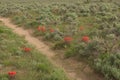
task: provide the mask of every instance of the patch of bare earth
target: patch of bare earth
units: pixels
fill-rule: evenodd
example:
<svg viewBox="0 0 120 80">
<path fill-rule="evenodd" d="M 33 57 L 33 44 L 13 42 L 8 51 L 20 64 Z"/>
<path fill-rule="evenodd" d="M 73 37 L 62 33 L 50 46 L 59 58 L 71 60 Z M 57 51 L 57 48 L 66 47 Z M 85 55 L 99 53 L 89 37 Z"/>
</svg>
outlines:
<svg viewBox="0 0 120 80">
<path fill-rule="evenodd" d="M 37 38 L 36 38 L 31 35 L 29 30 L 26 30 L 21 27 L 17 27 L 17 25 L 14 25 L 11 21 L 10 23 L 10 19 L 6 18 L 0 18 L 1 21 L 8 27 L 14 30 L 13 31 L 13 32 L 21 36 L 25 36 L 25 40 L 29 42 L 29 43 L 33 45 L 48 58 L 52 64 L 63 69 L 66 74 L 70 80 L 104 80 L 103 77 L 97 74 L 86 64 L 82 62 L 79 62 L 73 59 L 64 59 L 63 55 L 60 55 L 60 51 L 59 54 L 56 52 L 50 49 L 50 47 L 41 40 Z"/>
</svg>

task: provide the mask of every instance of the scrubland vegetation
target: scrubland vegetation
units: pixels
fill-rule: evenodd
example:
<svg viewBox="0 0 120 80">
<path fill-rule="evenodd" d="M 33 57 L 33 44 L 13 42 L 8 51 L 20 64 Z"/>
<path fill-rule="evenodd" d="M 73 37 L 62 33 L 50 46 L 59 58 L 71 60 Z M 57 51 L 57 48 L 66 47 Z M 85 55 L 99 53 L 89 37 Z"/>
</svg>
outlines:
<svg viewBox="0 0 120 80">
<path fill-rule="evenodd" d="M 55 1 L 47 0 L 13 0 L 7 1 L 9 0 L 1 0 L 0 3 L 0 16 L 4 17 L 8 17 L 12 19 L 13 22 L 19 26 L 22 26 L 27 29 L 31 29 L 34 30 L 33 35 L 37 37 L 41 37 L 42 36 L 44 40 L 48 41 L 53 43 L 53 49 L 57 50 L 57 49 L 66 51 L 64 52 L 66 58 L 72 57 L 76 57 L 78 59 L 83 59 L 89 64 L 97 71 L 105 76 L 106 80 L 120 80 L 120 27 L 120 1 L 110 0 L 83 0 L 62 0 L 64 1 L 58 0 L 53 0 Z M 7 53 L 2 55 L 4 56 L 12 58 L 11 55 L 21 55 L 18 58 L 22 55 L 22 56 L 26 56 L 26 53 L 25 55 L 15 47 L 14 46 L 19 46 L 21 42 L 18 37 L 18 45 L 14 45 L 13 48 L 10 45 L 6 46 L 9 47 L 13 49 L 18 52 L 16 52 L 12 54 Z M 38 66 L 42 66 L 42 68 L 45 68 L 45 72 L 48 71 L 52 75 L 48 77 L 52 80 L 51 76 L 55 75 L 53 74 L 58 72 L 51 73 L 51 69 L 47 68 L 44 66 L 49 64 L 45 62 L 47 64 L 37 65 Z M 22 66 L 18 64 L 18 65 L 15 66 L 21 69 L 21 68 L 28 67 L 28 66 Z M 26 61 L 25 62 L 31 58 L 29 54 L 27 54 L 28 58 L 22 59 Z M 4 61 L 4 59 L 3 60 L 4 64 L 7 65 L 11 62 L 8 61 Z M 27 65 L 30 65 L 30 70 L 32 69 L 31 67 L 36 64 L 36 61 L 33 65 L 29 64 Z M 29 72 L 28 75 L 32 75 Z M 40 79 L 43 80 L 48 79 L 46 78 L 44 79 Z M 60 78 L 56 80 L 60 80 L 62 78 Z M 20 62 L 15 60 L 14 60 L 16 62 Z M 36 55 L 35 60 L 37 59 Z M 35 73 L 36 75 L 36 71 L 34 71 Z"/>
</svg>

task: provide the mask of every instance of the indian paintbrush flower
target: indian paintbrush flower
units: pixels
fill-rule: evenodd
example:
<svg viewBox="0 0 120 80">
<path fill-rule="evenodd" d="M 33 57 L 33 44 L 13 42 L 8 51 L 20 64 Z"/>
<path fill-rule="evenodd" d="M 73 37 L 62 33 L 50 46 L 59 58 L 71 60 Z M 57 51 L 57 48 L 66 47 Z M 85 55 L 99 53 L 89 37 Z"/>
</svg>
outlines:
<svg viewBox="0 0 120 80">
<path fill-rule="evenodd" d="M 82 39 L 82 41 L 87 42 L 89 41 L 89 37 L 87 36 L 83 36 Z"/>
<path fill-rule="evenodd" d="M 69 43 L 74 39 L 71 37 L 64 37 L 64 41 L 67 43 Z"/>
</svg>

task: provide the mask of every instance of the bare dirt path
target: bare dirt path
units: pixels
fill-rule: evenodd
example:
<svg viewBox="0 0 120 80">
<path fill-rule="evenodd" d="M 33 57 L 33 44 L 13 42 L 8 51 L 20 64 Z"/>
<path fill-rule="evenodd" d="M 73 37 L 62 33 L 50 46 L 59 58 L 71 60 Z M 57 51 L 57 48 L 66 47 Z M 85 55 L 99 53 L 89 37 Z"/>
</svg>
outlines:
<svg viewBox="0 0 120 80">
<path fill-rule="evenodd" d="M 0 21 L 1 21 L 8 27 L 14 30 L 13 31 L 13 32 L 21 36 L 25 36 L 25 40 L 29 42 L 29 43 L 34 45 L 37 49 L 49 59 L 52 64 L 63 69 L 66 74 L 70 79 L 71 80 L 105 80 L 99 76 L 100 75 L 94 74 L 96 73 L 87 66 L 83 69 L 84 65 L 84 63 L 75 61 L 76 60 L 69 59 L 65 59 L 59 56 L 60 57 L 56 56 L 56 52 L 54 52 L 54 51 L 50 49 L 50 47 L 43 42 L 43 41 L 36 38 L 32 36 L 31 35 L 29 30 L 26 30 L 21 27 L 17 27 L 17 25 L 15 25 L 9 20 L 11 19 L 5 18 L 1 18 L 0 16 Z"/>
</svg>

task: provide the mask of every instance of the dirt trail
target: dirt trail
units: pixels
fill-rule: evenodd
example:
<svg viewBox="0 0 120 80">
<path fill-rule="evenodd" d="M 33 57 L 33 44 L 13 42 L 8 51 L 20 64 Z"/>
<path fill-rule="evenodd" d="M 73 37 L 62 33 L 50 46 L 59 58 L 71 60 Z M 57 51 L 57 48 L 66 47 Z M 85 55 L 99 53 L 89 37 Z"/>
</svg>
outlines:
<svg viewBox="0 0 120 80">
<path fill-rule="evenodd" d="M 9 21 L 11 20 L 7 18 L 1 18 L 0 16 L 0 21 L 1 21 L 8 27 L 14 30 L 13 31 L 13 32 L 21 36 L 25 36 L 25 40 L 26 40 L 30 43 L 32 44 L 49 59 L 51 63 L 58 67 L 62 68 L 65 72 L 68 77 L 69 75 L 70 80 L 104 80 L 104 79 L 94 73 L 88 66 L 83 69 L 84 65 L 83 67 L 83 63 L 75 61 L 76 60 L 68 59 L 63 59 L 63 58 L 59 56 L 59 57 L 57 56 L 56 58 L 56 52 L 52 51 L 49 46 L 44 43 L 43 41 L 36 38 L 32 36 L 31 35 L 29 31 L 30 30 L 26 30 L 21 27 L 17 27 L 17 25 L 15 25 Z"/>
</svg>

